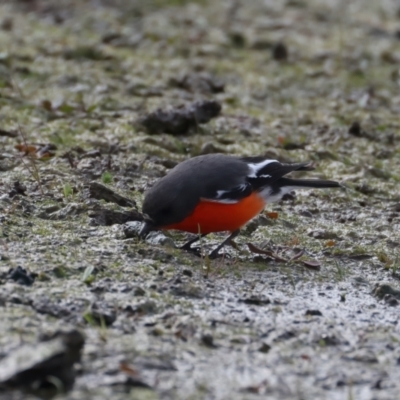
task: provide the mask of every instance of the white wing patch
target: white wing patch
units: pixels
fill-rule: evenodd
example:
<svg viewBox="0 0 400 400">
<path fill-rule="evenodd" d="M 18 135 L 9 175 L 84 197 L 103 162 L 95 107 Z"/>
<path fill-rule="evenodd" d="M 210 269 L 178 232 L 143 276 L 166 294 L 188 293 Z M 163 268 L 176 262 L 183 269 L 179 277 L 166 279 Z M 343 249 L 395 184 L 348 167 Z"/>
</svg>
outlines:
<svg viewBox="0 0 400 400">
<path fill-rule="evenodd" d="M 238 200 L 228 199 L 215 199 L 217 198 L 211 199 L 205 198 L 201 198 L 201 200 L 209 202 L 213 202 L 227 204 L 234 204 L 238 202 Z"/>
<path fill-rule="evenodd" d="M 207 198 L 203 198 L 203 200 L 208 201 L 217 202 L 227 204 L 233 204 L 238 202 L 240 200 L 229 198 L 229 194 L 245 191 L 247 188 L 247 184 L 241 184 L 241 185 L 230 190 L 218 190 L 215 197 L 211 199 Z"/>
<path fill-rule="evenodd" d="M 258 176 L 257 173 L 268 164 L 277 162 L 277 160 L 263 160 L 262 162 L 258 163 L 249 163 L 248 165 L 250 169 L 250 173 L 249 173 L 248 177 L 253 178 L 265 177 L 269 177 L 271 176 L 267 175 Z"/>
</svg>

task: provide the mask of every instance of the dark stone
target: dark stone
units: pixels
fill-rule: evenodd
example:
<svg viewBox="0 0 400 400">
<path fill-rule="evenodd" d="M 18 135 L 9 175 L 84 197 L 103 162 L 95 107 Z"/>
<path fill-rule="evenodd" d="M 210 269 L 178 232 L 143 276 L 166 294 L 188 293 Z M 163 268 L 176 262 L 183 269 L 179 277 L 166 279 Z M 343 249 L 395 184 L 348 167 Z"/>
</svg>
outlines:
<svg viewBox="0 0 400 400">
<path fill-rule="evenodd" d="M 357 137 L 361 137 L 362 135 L 361 136 L 362 131 L 360 123 L 357 121 L 356 121 L 352 123 L 348 130 L 348 133 L 352 135 Z"/>
<path fill-rule="evenodd" d="M 322 316 L 323 314 L 322 315 L 321 311 L 315 309 L 313 310 L 307 310 L 305 313 L 306 316 Z"/>
<path fill-rule="evenodd" d="M 272 48 L 272 58 L 278 61 L 282 61 L 287 60 L 288 56 L 288 52 L 287 48 L 285 44 L 281 42 L 277 42 L 279 43 L 275 43 Z"/>
<path fill-rule="evenodd" d="M 253 295 L 252 296 L 241 299 L 238 301 L 240 302 L 251 305 L 255 305 L 260 306 L 267 305 L 271 303 L 269 299 L 263 296 L 259 296 Z"/>
<path fill-rule="evenodd" d="M 73 330 L 66 332 L 57 332 L 42 342 L 35 345 L 26 345 L 15 350 L 0 361 L 0 389 L 7 390 L 11 390 L 18 389 L 24 392 L 34 394 L 41 398 L 50 398 L 57 394 L 60 390 L 66 392 L 72 389 L 75 379 L 74 364 L 80 361 L 81 357 L 81 353 L 85 340 L 82 334 L 77 330 Z M 59 384 L 55 385 L 55 380 L 59 381 Z"/>
<path fill-rule="evenodd" d="M 388 299 L 392 298 L 396 300 L 400 300 L 400 290 L 396 288 L 394 288 L 390 285 L 385 283 L 383 284 L 379 284 L 375 287 L 373 291 L 373 295 L 381 299 Z"/>
<path fill-rule="evenodd" d="M 397 298 L 390 294 L 386 294 L 384 297 L 384 302 L 390 306 L 397 306 L 399 304 L 399 300 Z"/>
<path fill-rule="evenodd" d="M 168 133 L 174 135 L 182 135 L 187 134 L 192 130 L 196 129 L 199 124 L 204 124 L 208 122 L 213 118 L 217 117 L 222 109 L 221 104 L 216 101 L 203 100 L 184 107 L 178 107 L 171 110 L 158 110 L 138 119 L 137 124 L 145 129 L 149 134 Z"/>
<path fill-rule="evenodd" d="M 233 46 L 237 48 L 244 48 L 246 45 L 246 39 L 244 35 L 239 31 L 233 31 L 229 33 L 229 38 Z"/>
<path fill-rule="evenodd" d="M 263 353 L 267 353 L 271 350 L 271 346 L 265 343 L 263 343 L 258 350 L 259 352 Z"/>
<path fill-rule="evenodd" d="M 17 268 L 11 268 L 7 274 L 7 278 L 16 282 L 22 285 L 29 286 L 33 284 L 36 277 L 36 275 L 30 273 L 26 270 L 20 266 L 15 267 Z"/>
<path fill-rule="evenodd" d="M 206 346 L 211 348 L 215 348 L 217 347 L 214 342 L 213 336 L 210 334 L 203 334 L 201 337 L 201 343 Z"/>
<path fill-rule="evenodd" d="M 338 240 L 340 239 L 336 233 L 334 232 L 329 231 L 325 230 L 316 230 L 308 233 L 308 236 L 312 237 L 316 239 L 329 240 Z"/>
<path fill-rule="evenodd" d="M 21 184 L 18 180 L 13 183 L 13 186 L 11 190 L 8 194 L 10 198 L 12 198 L 17 195 L 21 195 L 24 196 L 26 195 L 26 186 L 22 184 Z"/>
</svg>

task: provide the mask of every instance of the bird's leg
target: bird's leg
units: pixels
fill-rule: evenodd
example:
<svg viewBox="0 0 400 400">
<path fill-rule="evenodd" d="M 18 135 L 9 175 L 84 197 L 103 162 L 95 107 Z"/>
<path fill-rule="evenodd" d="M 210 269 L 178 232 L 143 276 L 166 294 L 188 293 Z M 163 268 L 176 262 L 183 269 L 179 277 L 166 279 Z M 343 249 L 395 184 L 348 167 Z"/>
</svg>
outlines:
<svg viewBox="0 0 400 400">
<path fill-rule="evenodd" d="M 218 254 L 221 249 L 227 244 L 231 242 L 231 240 L 238 236 L 240 232 L 240 230 L 237 230 L 233 232 L 219 245 L 209 254 L 209 258 L 211 259 L 215 259 L 219 254 Z"/>
<path fill-rule="evenodd" d="M 205 234 L 200 234 L 198 235 L 197 235 L 192 239 L 187 242 L 182 246 L 181 245 L 180 249 L 183 250 L 196 253 L 196 255 L 199 251 L 199 249 L 197 248 L 192 248 L 191 245 L 199 240 L 203 237 L 207 235 Z"/>
</svg>

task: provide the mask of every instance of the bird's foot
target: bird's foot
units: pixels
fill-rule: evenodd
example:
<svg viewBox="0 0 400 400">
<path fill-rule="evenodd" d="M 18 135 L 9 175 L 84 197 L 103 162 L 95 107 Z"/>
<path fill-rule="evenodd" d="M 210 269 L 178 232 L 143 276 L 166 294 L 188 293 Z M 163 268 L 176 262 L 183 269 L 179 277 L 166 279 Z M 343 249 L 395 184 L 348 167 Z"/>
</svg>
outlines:
<svg viewBox="0 0 400 400">
<path fill-rule="evenodd" d="M 229 244 L 230 245 L 236 249 L 237 248 L 237 244 L 236 244 L 233 239 L 241 232 L 239 230 L 235 230 L 237 231 L 232 232 L 225 240 L 210 253 L 208 257 L 211 259 L 215 259 L 219 257 L 223 257 L 225 255 L 223 254 L 219 254 L 219 252 L 224 246 Z"/>
</svg>

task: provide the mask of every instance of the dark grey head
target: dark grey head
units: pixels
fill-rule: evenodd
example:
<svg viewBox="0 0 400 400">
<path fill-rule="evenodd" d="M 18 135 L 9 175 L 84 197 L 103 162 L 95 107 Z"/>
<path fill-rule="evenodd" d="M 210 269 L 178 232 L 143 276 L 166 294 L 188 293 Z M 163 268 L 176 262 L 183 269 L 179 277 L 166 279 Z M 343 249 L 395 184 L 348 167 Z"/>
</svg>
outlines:
<svg viewBox="0 0 400 400">
<path fill-rule="evenodd" d="M 166 176 L 157 182 L 146 194 L 142 209 L 143 211 L 145 223 L 148 229 L 152 230 L 178 222 L 184 219 L 189 213 L 193 211 L 198 202 L 199 196 L 195 187 L 193 187 L 190 181 L 185 184 L 185 188 L 182 187 L 182 183 L 186 181 L 185 177 L 177 174 L 172 174 Z"/>
</svg>

